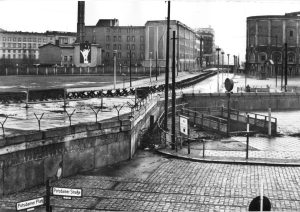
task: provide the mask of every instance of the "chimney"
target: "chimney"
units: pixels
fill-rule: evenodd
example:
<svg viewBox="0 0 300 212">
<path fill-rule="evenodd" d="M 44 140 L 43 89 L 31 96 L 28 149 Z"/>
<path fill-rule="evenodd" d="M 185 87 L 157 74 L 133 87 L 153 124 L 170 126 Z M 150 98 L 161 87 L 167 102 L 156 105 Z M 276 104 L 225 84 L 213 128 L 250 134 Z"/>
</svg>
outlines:
<svg viewBox="0 0 300 212">
<path fill-rule="evenodd" d="M 85 25 L 84 21 L 85 17 L 85 1 L 78 1 L 78 14 L 77 31 L 77 38 L 76 42 L 81 43 L 83 43 L 85 40 Z"/>
</svg>

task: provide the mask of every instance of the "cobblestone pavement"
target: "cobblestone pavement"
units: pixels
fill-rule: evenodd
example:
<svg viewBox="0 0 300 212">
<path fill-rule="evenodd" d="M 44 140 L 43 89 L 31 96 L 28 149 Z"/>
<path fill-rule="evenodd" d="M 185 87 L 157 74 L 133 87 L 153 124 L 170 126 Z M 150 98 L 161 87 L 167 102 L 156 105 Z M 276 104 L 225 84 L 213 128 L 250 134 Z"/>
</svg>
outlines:
<svg viewBox="0 0 300 212">
<path fill-rule="evenodd" d="M 300 173 L 300 167 L 251 166 L 193 162 L 174 159 L 169 159 L 163 163 L 146 179 L 115 177 L 91 176 L 78 175 L 57 181 L 52 185 L 64 187 L 79 187 L 83 188 L 83 197 L 70 200 L 64 200 L 59 197 L 51 197 L 51 202 L 54 207 L 54 211 L 93 211 L 101 210 L 118 211 L 227 211 L 246 211 L 252 199 L 259 195 L 260 185 L 261 178 L 264 183 L 264 195 L 268 197 L 272 204 L 272 211 L 300 211 L 300 178 L 298 177 Z M 36 197 L 45 193 L 45 188 L 39 187 L 0 199 L 0 205 L 1 209 L 10 209 L 14 210 L 16 202 Z M 40 207 L 40 211 L 45 210 Z"/>
</svg>

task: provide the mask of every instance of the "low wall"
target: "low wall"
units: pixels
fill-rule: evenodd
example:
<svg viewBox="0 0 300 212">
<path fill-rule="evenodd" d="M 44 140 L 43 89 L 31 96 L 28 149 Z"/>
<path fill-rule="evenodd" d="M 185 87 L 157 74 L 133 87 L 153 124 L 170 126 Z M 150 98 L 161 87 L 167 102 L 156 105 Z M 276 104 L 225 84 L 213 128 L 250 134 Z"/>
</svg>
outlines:
<svg viewBox="0 0 300 212">
<path fill-rule="evenodd" d="M 266 110 L 270 108 L 273 110 L 281 110 L 296 109 L 300 109 L 300 93 L 235 93 L 231 95 L 230 107 L 237 110 L 248 111 L 262 110 Z M 226 94 L 224 93 L 217 94 L 216 92 L 212 94 L 184 94 L 183 97 L 184 101 L 188 103 L 189 108 L 202 107 L 221 107 L 219 106 L 227 107 L 228 98 Z"/>
<path fill-rule="evenodd" d="M 12 137 L 8 137 L 0 139 L 0 196 L 20 191 L 43 183 L 49 178 L 54 180 L 57 170 L 62 167 L 63 172 L 63 177 L 74 175 L 81 172 L 90 170 L 129 159 L 133 156 L 136 150 L 139 145 L 139 141 L 143 134 L 143 129 L 150 125 L 150 116 L 154 116 L 154 120 L 156 121 L 162 109 L 161 104 L 157 99 L 152 99 L 140 111 L 136 111 L 131 120 L 126 120 L 125 117 L 129 117 L 130 114 L 120 116 L 125 120 L 109 120 L 99 123 L 88 123 L 80 124 L 69 127 L 56 128 Z"/>
</svg>

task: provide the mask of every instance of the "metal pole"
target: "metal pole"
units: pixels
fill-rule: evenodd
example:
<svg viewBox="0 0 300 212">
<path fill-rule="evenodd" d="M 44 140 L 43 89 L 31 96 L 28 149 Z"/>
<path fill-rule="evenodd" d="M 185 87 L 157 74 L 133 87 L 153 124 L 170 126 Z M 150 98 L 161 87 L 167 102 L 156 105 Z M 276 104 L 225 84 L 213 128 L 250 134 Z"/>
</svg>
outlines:
<svg viewBox="0 0 300 212">
<path fill-rule="evenodd" d="M 200 40 L 200 67 L 201 69 L 203 64 L 202 63 L 202 45 L 203 39 L 201 35 Z"/>
<path fill-rule="evenodd" d="M 114 61 L 114 89 L 116 89 L 116 52 L 113 53 Z"/>
<path fill-rule="evenodd" d="M 149 57 L 150 61 L 150 65 L 149 63 L 150 71 L 149 75 L 150 81 L 150 86 L 152 86 L 151 74 L 152 70 L 152 52 L 150 52 L 149 55 L 150 59 Z"/>
<path fill-rule="evenodd" d="M 52 208 L 50 204 L 50 193 L 51 195 L 50 190 L 50 181 L 48 178 L 46 181 L 46 198 L 45 200 L 46 212 L 52 212 Z"/>
<path fill-rule="evenodd" d="M 169 37 L 170 19 L 170 0 L 168 0 L 168 8 L 167 25 L 167 29 L 166 46 L 166 57 L 165 78 L 165 111 L 164 128 L 167 132 L 168 130 L 167 122 L 168 114 L 168 94 L 169 76 Z"/>
<path fill-rule="evenodd" d="M 131 72 L 131 65 L 132 67 L 131 60 L 131 46 L 130 48 L 130 56 L 129 67 L 130 81 L 130 87 L 132 87 L 132 83 Z"/>
<path fill-rule="evenodd" d="M 224 52 L 223 51 L 221 52 L 222 56 L 222 89 L 223 87 L 224 81 L 223 77 L 224 67 Z"/>
<path fill-rule="evenodd" d="M 275 58 L 275 71 L 276 85 L 276 93 L 277 91 L 277 81 L 278 67 L 278 59 L 276 55 Z M 277 51 L 278 36 L 277 35 L 275 36 L 276 40 L 276 49 Z"/>
<path fill-rule="evenodd" d="M 269 108 L 268 111 L 268 136 L 271 137 L 271 108 Z"/>
<path fill-rule="evenodd" d="M 156 77 L 156 81 L 157 81 L 157 77 L 158 75 L 157 74 L 158 64 L 157 51 L 156 52 L 156 72 L 155 73 Z"/>
<path fill-rule="evenodd" d="M 219 94 L 219 52 L 221 49 L 220 48 L 216 48 L 216 50 L 218 53 L 217 60 L 218 64 L 217 69 L 217 91 Z"/>
<path fill-rule="evenodd" d="M 173 43 L 172 60 L 172 149 L 174 149 L 175 139 L 175 116 L 176 118 L 175 109 L 176 100 L 175 85 L 175 43 L 176 33 L 177 32 L 173 31 Z"/>
<path fill-rule="evenodd" d="M 229 138 L 230 128 L 230 92 L 226 93 L 228 94 L 228 107 L 227 122 L 227 135 Z"/>
<path fill-rule="evenodd" d="M 285 43 L 285 92 L 287 92 L 287 68 L 288 70 L 287 61 L 287 43 Z"/>
<path fill-rule="evenodd" d="M 228 58 L 228 63 L 227 76 L 229 75 L 229 58 L 230 54 L 227 54 Z"/>
<path fill-rule="evenodd" d="M 246 137 L 247 135 L 246 144 L 246 159 L 248 159 L 249 145 L 249 115 L 247 115 L 247 128 Z"/>
</svg>

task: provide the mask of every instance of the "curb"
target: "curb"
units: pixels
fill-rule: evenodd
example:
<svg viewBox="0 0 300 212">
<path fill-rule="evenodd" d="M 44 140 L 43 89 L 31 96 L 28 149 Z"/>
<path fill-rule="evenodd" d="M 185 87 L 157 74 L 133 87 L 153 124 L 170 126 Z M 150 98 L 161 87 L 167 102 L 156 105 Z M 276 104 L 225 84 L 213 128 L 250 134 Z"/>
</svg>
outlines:
<svg viewBox="0 0 300 212">
<path fill-rule="evenodd" d="M 289 167 L 300 167 L 300 163 L 285 163 L 267 162 L 263 162 L 243 160 L 223 160 L 199 158 L 192 157 L 180 155 L 178 154 L 174 154 L 161 150 L 157 149 L 156 152 L 163 155 L 174 158 L 179 159 L 191 161 L 195 162 L 214 163 L 225 164 L 244 165 L 251 165 L 270 166 Z"/>
</svg>

